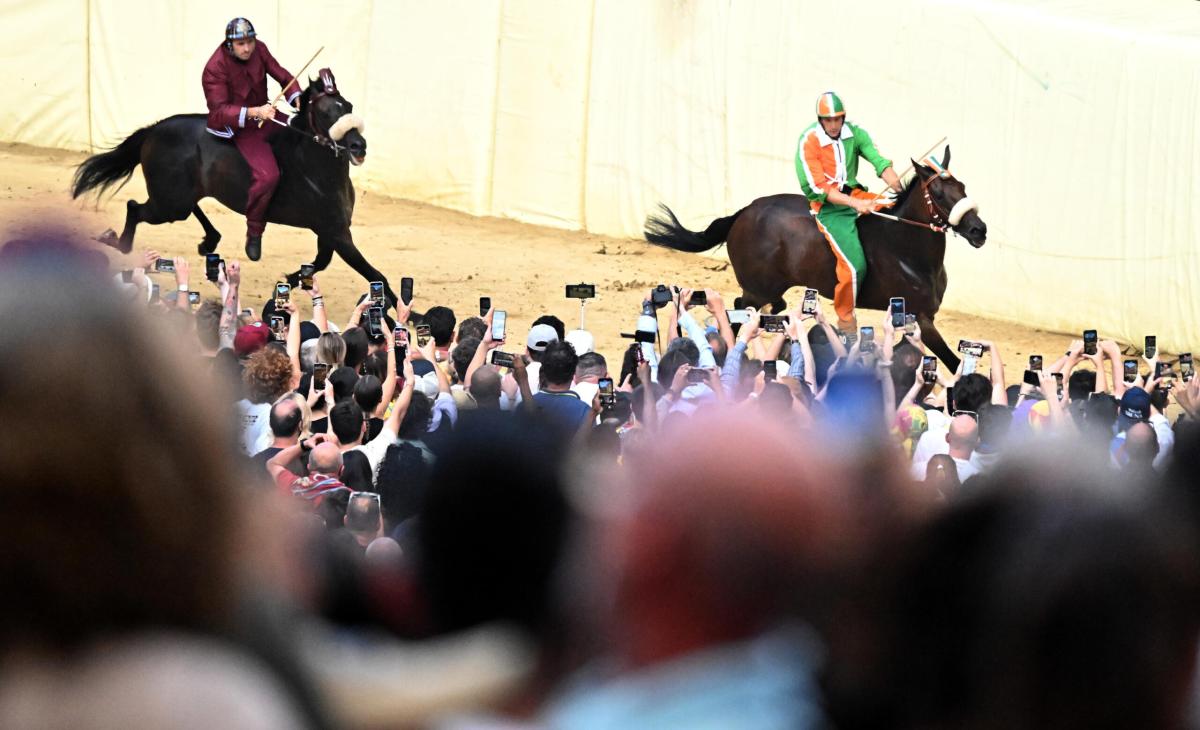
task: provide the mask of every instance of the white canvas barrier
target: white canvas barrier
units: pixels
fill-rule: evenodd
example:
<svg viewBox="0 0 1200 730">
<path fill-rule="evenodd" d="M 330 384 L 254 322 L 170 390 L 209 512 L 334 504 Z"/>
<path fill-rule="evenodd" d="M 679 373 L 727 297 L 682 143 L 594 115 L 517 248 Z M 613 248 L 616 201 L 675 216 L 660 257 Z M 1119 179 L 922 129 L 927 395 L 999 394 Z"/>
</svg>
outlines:
<svg viewBox="0 0 1200 730">
<path fill-rule="evenodd" d="M 943 135 L 952 142 L 952 171 L 965 182 L 991 232 L 979 251 L 952 237 L 947 248 L 948 308 L 1067 331 L 1095 327 L 1105 335 L 1137 342 L 1152 327 L 1166 350 L 1200 348 L 1200 221 L 1192 194 L 1200 169 L 1200 3 L 1159 0 L 1134 5 L 1116 0 L 925 0 L 907 3 L 865 0 L 854 7 L 859 23 L 830 18 L 829 4 L 806 0 L 468 0 L 332 3 L 243 0 L 198 6 L 173 0 L 149 4 L 118 0 L 8 0 L 1 9 L 0 38 L 15 102 L 0 107 L 0 139 L 78 150 L 111 145 L 139 127 L 176 112 L 205 110 L 198 76 L 230 16 L 248 15 L 284 65 L 295 71 L 322 44 L 326 49 L 313 68 L 329 66 L 367 124 L 368 162 L 353 175 L 365 189 L 486 215 L 620 236 L 639 236 L 644 218 L 660 200 L 672 206 L 687 225 L 698 229 L 763 195 L 798 191 L 793 159 L 796 137 L 812 120 L 815 97 L 834 88 L 899 168 Z M 880 186 L 869 169 L 861 169 L 864 183 Z"/>
</svg>

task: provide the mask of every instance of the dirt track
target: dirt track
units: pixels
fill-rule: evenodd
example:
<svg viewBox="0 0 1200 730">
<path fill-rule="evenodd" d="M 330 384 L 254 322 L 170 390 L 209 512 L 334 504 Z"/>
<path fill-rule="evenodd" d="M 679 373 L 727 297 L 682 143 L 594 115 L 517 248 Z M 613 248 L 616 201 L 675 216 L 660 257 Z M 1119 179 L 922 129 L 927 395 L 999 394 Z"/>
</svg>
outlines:
<svg viewBox="0 0 1200 730">
<path fill-rule="evenodd" d="M 462 317 L 475 313 L 479 295 L 491 296 L 495 307 L 508 310 L 510 339 L 522 339 L 530 321 L 544 313 L 557 314 L 571 329 L 578 325 L 578 304 L 562 297 L 565 283 L 596 283 L 598 295 L 587 307 L 587 327 L 597 338 L 597 349 L 612 358 L 626 342 L 617 333 L 631 330 L 646 290 L 659 282 L 711 286 L 724 294 L 728 305 L 739 292 L 732 271 L 718 260 L 664 250 L 639 241 L 538 227 L 497 218 L 479 218 L 423 204 L 360 193 L 352 233 L 367 259 L 386 274 L 397 290 L 401 276 L 414 276 L 417 308 L 446 303 Z M 89 239 L 108 228 L 122 230 L 127 198 L 146 199 L 140 170 L 119 194 L 96 205 L 94 199 L 71 201 L 68 190 L 72 172 L 85 155 L 20 145 L 0 144 L 0 233 L 5 241 L 31 226 L 50 221 L 65 224 Z M 943 310 L 936 320 L 948 343 L 963 338 L 991 339 L 999 345 L 1009 365 L 1009 380 L 1017 380 L 1028 353 L 1043 353 L 1049 361 L 1066 349 L 1070 337 Z M 264 241 L 263 261 L 244 264 L 243 303 L 260 309 L 278 276 L 313 258 L 316 239 L 307 231 L 269 225 Z M 151 248 L 169 257 L 189 256 L 196 273 L 202 263 L 195 250 L 202 233 L 197 221 L 190 219 L 176 224 L 138 227 L 135 250 Z M 321 279 L 334 321 L 344 323 L 355 300 L 367 284 L 336 257 Z M 227 258 L 243 258 L 244 220 L 213 201 L 200 204 L 224 236 L 219 252 Z M 201 272 L 193 276 L 207 297 L 217 293 Z M 860 324 L 869 324 L 883 316 L 860 312 Z M 951 273 L 951 287 L 971 286 Z M 827 314 L 833 316 L 829 301 L 824 302 Z"/>
</svg>

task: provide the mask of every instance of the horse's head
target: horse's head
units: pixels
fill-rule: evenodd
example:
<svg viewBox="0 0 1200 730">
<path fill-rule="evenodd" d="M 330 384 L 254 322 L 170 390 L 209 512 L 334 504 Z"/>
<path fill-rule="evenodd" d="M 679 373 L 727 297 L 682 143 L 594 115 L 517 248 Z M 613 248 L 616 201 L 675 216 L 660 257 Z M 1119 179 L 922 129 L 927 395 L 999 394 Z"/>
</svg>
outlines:
<svg viewBox="0 0 1200 730">
<path fill-rule="evenodd" d="M 342 96 L 338 90 L 332 73 L 328 68 L 320 70 L 318 79 L 310 81 L 300 100 L 300 115 L 310 132 L 345 148 L 353 165 L 360 165 L 365 158 L 367 145 L 363 135 L 364 121 L 353 113 L 353 105 Z"/>
<path fill-rule="evenodd" d="M 967 196 L 964 184 L 948 172 L 950 150 L 948 145 L 940 165 L 933 161 L 934 168 L 912 161 L 918 177 L 915 183 L 920 185 L 919 193 L 924 196 L 931 218 L 940 225 L 947 225 L 964 238 L 974 247 L 979 248 L 986 242 L 987 226 L 978 214 L 978 205 Z"/>
</svg>

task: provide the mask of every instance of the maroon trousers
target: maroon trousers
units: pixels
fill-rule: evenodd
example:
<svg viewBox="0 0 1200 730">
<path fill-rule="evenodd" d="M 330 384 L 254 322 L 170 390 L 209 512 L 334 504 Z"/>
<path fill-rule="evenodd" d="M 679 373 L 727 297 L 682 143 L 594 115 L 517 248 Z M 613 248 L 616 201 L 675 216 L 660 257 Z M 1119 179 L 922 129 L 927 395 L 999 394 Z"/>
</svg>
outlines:
<svg viewBox="0 0 1200 730">
<path fill-rule="evenodd" d="M 278 184 L 280 174 L 269 139 L 279 130 L 278 125 L 268 122 L 259 128 L 257 122 L 247 120 L 245 127 L 237 130 L 234 137 L 234 143 L 250 167 L 252 178 L 246 205 L 247 236 L 262 236 L 266 223 L 266 214 L 273 194 Z"/>
</svg>

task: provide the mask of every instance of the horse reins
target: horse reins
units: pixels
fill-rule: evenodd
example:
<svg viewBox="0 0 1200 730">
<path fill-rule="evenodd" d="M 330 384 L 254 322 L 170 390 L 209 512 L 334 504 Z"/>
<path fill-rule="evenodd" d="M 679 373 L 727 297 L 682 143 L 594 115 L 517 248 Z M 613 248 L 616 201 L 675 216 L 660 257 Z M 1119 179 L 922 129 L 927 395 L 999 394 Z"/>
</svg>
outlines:
<svg viewBox="0 0 1200 730">
<path fill-rule="evenodd" d="M 940 206 L 933 200 L 929 190 L 929 185 L 938 175 L 934 175 L 922 181 L 920 191 L 924 199 L 931 221 L 927 223 L 908 219 L 878 211 L 871 211 L 874 215 L 898 222 L 931 230 L 937 233 L 943 233 L 948 230 L 953 231 L 953 227 L 949 225 L 948 220 L 949 214 L 942 211 Z M 940 174 L 949 175 L 948 171 Z"/>
<path fill-rule="evenodd" d="M 346 149 L 328 136 L 317 133 L 313 114 L 317 102 L 321 97 L 338 95 L 336 84 L 326 68 L 320 73 L 321 89 L 313 94 L 306 104 L 306 119 L 310 132 L 305 132 L 292 126 L 288 123 L 281 122 L 271 117 L 267 119 L 289 130 L 302 135 L 318 144 L 331 150 L 335 157 L 339 157 L 342 150 Z"/>
</svg>

